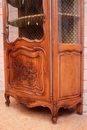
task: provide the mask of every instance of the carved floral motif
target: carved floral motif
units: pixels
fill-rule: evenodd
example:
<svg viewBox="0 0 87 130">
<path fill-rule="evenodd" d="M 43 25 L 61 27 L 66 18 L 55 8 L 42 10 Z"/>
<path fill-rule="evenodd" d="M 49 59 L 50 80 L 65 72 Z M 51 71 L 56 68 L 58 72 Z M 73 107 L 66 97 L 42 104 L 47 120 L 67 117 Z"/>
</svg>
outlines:
<svg viewBox="0 0 87 130">
<path fill-rule="evenodd" d="M 37 71 L 33 63 L 30 63 L 28 62 L 25 64 L 20 60 L 15 59 L 13 63 L 14 73 L 14 81 L 17 80 L 23 82 L 21 81 L 27 80 L 29 85 L 32 86 L 34 83 L 37 77 Z"/>
</svg>

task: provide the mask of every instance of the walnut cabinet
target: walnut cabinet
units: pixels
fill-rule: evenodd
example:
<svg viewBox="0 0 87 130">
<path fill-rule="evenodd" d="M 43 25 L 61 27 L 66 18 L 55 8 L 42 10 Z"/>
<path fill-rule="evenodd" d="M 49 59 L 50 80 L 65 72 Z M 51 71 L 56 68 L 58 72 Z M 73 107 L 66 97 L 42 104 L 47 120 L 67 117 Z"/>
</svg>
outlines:
<svg viewBox="0 0 87 130">
<path fill-rule="evenodd" d="M 48 107 L 51 111 L 52 115 L 52 121 L 55 123 L 57 120 L 58 111 L 61 107 L 66 108 L 71 108 L 76 107 L 77 113 L 82 115 L 82 106 L 83 102 L 82 98 L 83 86 L 83 23 L 84 15 L 83 17 L 84 10 L 83 6 L 85 2 L 82 0 L 3 0 L 3 28 L 4 50 L 4 55 L 5 67 L 4 65 L 5 73 L 5 91 L 6 105 L 10 105 L 10 96 L 14 97 L 17 101 L 17 102 L 25 105 L 30 108 L 38 106 Z"/>
</svg>

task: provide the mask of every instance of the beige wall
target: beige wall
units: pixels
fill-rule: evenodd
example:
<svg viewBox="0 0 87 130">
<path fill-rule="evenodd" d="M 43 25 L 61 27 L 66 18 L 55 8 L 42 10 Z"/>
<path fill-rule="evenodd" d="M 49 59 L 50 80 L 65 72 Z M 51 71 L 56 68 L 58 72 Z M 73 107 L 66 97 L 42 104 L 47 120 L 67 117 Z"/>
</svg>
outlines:
<svg viewBox="0 0 87 130">
<path fill-rule="evenodd" d="M 84 5 L 85 9 L 84 12 L 85 16 L 84 31 L 84 80 L 83 78 L 84 84 L 84 92 L 83 96 L 84 100 L 83 105 L 84 103 L 83 108 L 84 112 L 87 112 L 87 0 L 85 0 Z M 2 0 L 0 0 L 0 90 L 3 91 L 4 89 L 4 68 L 3 53 L 3 38 L 1 32 L 2 34 L 3 30 L 2 26 L 3 28 L 2 23 Z M 10 39 L 13 40 L 18 36 L 16 34 L 17 34 L 17 30 L 15 31 L 16 33 L 14 33 L 12 29 L 11 28 L 12 36 L 11 35 Z M 13 17 L 16 15 L 18 14 L 16 14 L 15 13 L 16 11 L 17 13 L 17 10 L 13 10 L 14 13 Z"/>
<path fill-rule="evenodd" d="M 84 17 L 85 15 L 84 24 L 84 95 L 83 93 L 84 103 L 83 101 L 84 107 L 83 106 L 84 110 L 84 113 L 86 111 L 87 113 L 87 0 L 85 0 L 84 5 L 85 9 L 84 10 Z"/>
</svg>

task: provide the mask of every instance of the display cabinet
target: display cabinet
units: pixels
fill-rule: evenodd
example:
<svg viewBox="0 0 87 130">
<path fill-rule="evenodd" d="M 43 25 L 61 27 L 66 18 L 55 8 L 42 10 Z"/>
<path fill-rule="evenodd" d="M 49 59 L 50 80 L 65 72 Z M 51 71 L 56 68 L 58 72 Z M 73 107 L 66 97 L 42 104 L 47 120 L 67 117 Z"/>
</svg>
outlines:
<svg viewBox="0 0 87 130">
<path fill-rule="evenodd" d="M 82 114 L 82 106 L 83 102 L 82 98 L 83 88 L 83 41 L 84 8 L 83 6 L 85 1 L 81 0 L 23 0 L 3 0 L 3 28 L 4 50 L 4 54 L 5 68 L 4 66 L 5 74 L 5 91 L 6 105 L 9 106 L 10 102 L 10 96 L 14 97 L 17 101 L 17 102 L 25 105 L 30 108 L 38 106 L 48 107 L 51 111 L 52 115 L 52 121 L 55 123 L 57 120 L 58 111 L 62 106 L 65 110 L 67 108 L 71 108 L 75 107 L 78 114 Z"/>
</svg>

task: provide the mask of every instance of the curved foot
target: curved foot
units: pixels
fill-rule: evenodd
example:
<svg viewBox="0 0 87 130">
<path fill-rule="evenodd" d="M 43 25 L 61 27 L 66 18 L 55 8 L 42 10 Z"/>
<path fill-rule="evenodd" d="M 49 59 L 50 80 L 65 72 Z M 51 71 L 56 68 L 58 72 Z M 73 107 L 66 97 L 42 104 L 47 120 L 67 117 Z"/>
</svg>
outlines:
<svg viewBox="0 0 87 130">
<path fill-rule="evenodd" d="M 57 117 L 59 108 L 57 108 L 57 102 L 53 102 L 53 107 L 51 111 L 52 115 L 52 121 L 54 124 L 57 123 Z"/>
<path fill-rule="evenodd" d="M 57 122 L 57 117 L 52 117 L 52 121 L 55 125 Z"/>
<path fill-rule="evenodd" d="M 9 106 L 10 102 L 9 96 L 10 98 L 10 96 L 5 93 L 5 95 L 6 103 L 5 101 L 6 106 Z"/>
<path fill-rule="evenodd" d="M 77 114 L 78 114 L 82 115 L 83 111 L 82 103 L 79 103 L 77 106 Z"/>
</svg>

